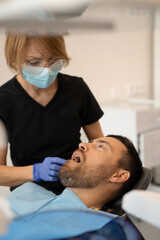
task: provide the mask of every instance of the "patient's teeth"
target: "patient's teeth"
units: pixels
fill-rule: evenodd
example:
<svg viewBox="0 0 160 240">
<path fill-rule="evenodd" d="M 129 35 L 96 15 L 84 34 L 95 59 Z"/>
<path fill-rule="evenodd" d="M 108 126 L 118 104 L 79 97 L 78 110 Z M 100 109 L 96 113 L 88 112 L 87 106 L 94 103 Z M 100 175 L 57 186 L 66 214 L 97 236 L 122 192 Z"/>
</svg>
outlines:
<svg viewBox="0 0 160 240">
<path fill-rule="evenodd" d="M 80 162 L 80 157 L 77 155 L 74 156 L 74 161 L 78 163 Z"/>
</svg>

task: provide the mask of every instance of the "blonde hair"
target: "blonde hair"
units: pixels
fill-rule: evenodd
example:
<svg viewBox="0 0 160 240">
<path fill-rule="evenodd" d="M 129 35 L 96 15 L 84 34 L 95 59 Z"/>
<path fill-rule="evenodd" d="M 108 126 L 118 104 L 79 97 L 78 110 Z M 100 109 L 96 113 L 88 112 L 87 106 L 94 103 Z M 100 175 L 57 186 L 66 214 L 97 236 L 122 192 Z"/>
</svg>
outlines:
<svg viewBox="0 0 160 240">
<path fill-rule="evenodd" d="M 50 56 L 55 57 L 59 57 L 65 59 L 65 66 L 69 64 L 70 59 L 66 51 L 66 48 L 64 38 L 61 36 L 36 36 L 16 35 L 8 35 L 6 36 L 5 49 L 5 55 L 7 64 L 9 67 L 17 72 L 21 73 L 22 71 L 22 64 L 24 61 L 26 54 L 26 50 L 29 43 L 30 42 L 32 42 L 37 49 L 39 45 L 45 46 L 44 47 L 50 54 Z"/>
</svg>

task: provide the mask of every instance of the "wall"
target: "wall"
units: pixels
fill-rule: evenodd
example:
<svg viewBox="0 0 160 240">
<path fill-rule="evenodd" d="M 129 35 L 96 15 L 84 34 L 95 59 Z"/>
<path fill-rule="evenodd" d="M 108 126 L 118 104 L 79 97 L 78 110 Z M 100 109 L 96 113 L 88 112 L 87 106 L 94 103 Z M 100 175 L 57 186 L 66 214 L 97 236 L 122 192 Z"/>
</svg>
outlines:
<svg viewBox="0 0 160 240">
<path fill-rule="evenodd" d="M 160 62 L 160 9 L 157 9 L 155 13 L 154 24 L 154 44 L 153 55 L 154 67 L 153 69 L 154 73 L 153 75 L 154 79 L 153 92 L 153 96 L 155 100 L 160 101 L 160 80 L 159 82 L 160 76 L 160 66 L 159 68 Z"/>
<path fill-rule="evenodd" d="M 10 79 L 13 75 L 13 74 L 8 68 L 6 64 L 4 53 L 5 38 L 5 34 L 2 32 L 0 32 L 0 73 L 1 75 L 0 80 L 0 84 L 4 83 Z"/>
<path fill-rule="evenodd" d="M 141 31 L 143 32 L 127 32 L 109 33 L 97 35 L 74 36 L 65 38 L 68 47 L 68 51 L 72 59 L 70 66 L 63 72 L 74 75 L 82 76 L 90 87 L 93 92 L 100 103 L 104 104 L 113 100 L 125 99 L 129 97 L 150 97 L 150 90 L 149 92 L 151 78 L 150 53 L 150 37 L 147 32 Z"/>
</svg>

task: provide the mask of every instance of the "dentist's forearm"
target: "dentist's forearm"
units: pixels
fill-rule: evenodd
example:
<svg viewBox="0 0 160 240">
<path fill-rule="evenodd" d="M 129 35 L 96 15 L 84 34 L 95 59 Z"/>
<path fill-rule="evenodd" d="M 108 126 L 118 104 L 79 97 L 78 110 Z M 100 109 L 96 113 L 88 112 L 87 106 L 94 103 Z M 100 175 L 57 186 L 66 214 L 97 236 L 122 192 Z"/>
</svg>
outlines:
<svg viewBox="0 0 160 240">
<path fill-rule="evenodd" d="M 0 186 L 15 186 L 20 185 L 24 183 L 33 181 L 33 167 L 32 165 L 23 167 L 15 167 L 0 165 Z"/>
</svg>

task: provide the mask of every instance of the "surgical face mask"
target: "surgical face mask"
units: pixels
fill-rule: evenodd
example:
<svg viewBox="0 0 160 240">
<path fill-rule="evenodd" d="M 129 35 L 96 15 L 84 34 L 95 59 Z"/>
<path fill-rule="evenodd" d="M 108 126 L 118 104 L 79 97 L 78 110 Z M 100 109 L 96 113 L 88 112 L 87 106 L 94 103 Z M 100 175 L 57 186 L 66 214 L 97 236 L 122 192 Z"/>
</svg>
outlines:
<svg viewBox="0 0 160 240">
<path fill-rule="evenodd" d="M 48 88 L 55 80 L 58 74 L 58 73 L 62 68 L 62 63 L 59 61 L 55 62 L 57 63 L 52 64 L 49 68 L 37 67 L 33 67 L 25 65 L 22 66 L 22 77 L 28 81 L 30 83 L 35 86 L 39 88 Z"/>
</svg>

